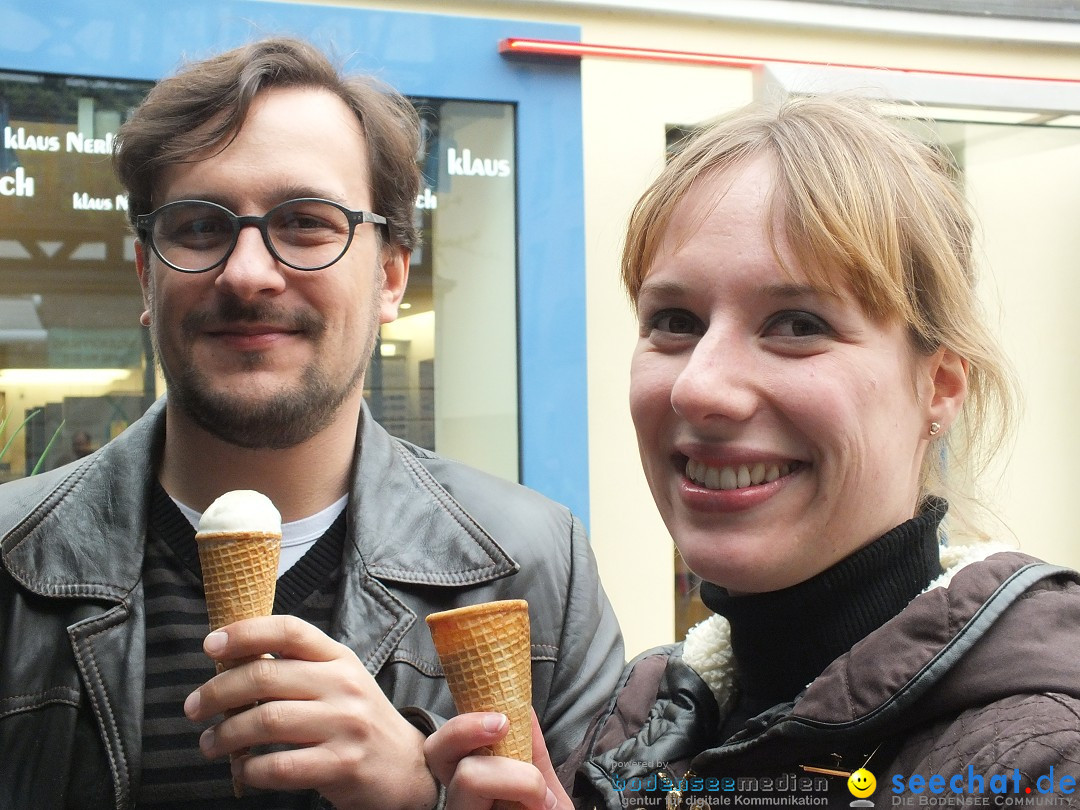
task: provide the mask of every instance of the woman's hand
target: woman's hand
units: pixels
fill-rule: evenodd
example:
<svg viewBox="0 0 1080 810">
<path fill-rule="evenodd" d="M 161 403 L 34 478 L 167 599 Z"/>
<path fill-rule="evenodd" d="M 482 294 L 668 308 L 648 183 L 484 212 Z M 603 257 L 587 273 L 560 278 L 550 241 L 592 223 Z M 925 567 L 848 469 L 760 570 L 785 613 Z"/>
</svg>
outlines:
<svg viewBox="0 0 1080 810">
<path fill-rule="evenodd" d="M 531 716 L 533 760 L 531 764 L 489 755 L 481 750 L 506 736 L 509 727 L 507 719 L 501 714 L 475 713 L 456 716 L 428 738 L 423 746 L 429 769 L 447 790 L 446 810 L 490 810 L 496 800 L 519 802 L 526 810 L 572 810 L 572 804 L 555 774 L 534 711 Z"/>
</svg>

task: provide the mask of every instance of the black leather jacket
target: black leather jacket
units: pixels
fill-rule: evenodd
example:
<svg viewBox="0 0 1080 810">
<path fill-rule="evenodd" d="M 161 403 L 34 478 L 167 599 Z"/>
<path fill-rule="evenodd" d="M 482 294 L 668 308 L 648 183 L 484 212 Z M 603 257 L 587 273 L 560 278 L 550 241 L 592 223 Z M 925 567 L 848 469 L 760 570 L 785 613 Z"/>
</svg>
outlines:
<svg viewBox="0 0 1080 810">
<path fill-rule="evenodd" d="M 588 722 L 613 691 L 623 664 L 622 642 L 614 614 L 598 580 L 594 558 L 581 525 L 568 510 L 531 491 L 393 439 L 364 411 L 352 486 L 342 588 L 331 634 L 358 654 L 396 707 L 418 707 L 436 723 L 454 712 L 423 617 L 431 611 L 494 599 L 528 599 L 532 624 L 533 702 L 555 760 L 564 759 L 580 740 Z M 0 808 L 130 808 L 139 781 L 144 672 L 144 641 L 142 565 L 150 486 L 164 435 L 164 402 L 159 402 L 121 436 L 74 465 L 0 486 Z"/>
</svg>

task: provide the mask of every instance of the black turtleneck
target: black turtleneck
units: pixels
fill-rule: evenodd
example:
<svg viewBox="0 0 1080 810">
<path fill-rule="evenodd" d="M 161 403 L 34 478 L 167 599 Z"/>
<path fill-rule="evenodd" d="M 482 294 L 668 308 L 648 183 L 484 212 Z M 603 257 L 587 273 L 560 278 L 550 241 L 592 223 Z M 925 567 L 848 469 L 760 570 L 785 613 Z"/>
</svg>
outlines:
<svg viewBox="0 0 1080 810">
<path fill-rule="evenodd" d="M 704 604 L 730 621 L 731 643 L 737 668 L 738 702 L 724 726 L 724 738 L 740 728 L 745 720 L 777 704 L 790 702 L 833 661 L 859 641 L 894 617 L 940 573 L 938 527 L 948 507 L 943 499 L 928 499 L 921 513 L 813 578 L 783 590 L 735 597 L 719 586 L 704 581 L 700 589 Z"/>
</svg>

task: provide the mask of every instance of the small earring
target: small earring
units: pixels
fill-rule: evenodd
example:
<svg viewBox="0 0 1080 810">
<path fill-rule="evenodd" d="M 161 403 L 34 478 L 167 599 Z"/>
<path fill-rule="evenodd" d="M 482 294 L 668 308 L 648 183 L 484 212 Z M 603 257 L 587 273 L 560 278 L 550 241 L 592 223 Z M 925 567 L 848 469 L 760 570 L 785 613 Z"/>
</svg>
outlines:
<svg viewBox="0 0 1080 810">
<path fill-rule="evenodd" d="M 930 423 L 929 430 L 929 436 L 936 436 L 939 432 L 941 428 L 941 424 L 935 421 Z"/>
<path fill-rule="evenodd" d="M 149 311 L 145 311 L 140 315 L 139 320 L 140 324 L 145 327 L 149 327 L 151 324 L 151 317 Z"/>
</svg>

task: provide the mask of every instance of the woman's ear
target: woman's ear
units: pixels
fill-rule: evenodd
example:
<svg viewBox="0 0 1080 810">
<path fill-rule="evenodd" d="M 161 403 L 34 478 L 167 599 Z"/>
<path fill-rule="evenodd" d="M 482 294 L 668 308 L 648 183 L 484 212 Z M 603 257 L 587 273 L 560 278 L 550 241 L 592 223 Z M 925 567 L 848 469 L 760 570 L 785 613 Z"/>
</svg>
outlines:
<svg viewBox="0 0 1080 810">
<path fill-rule="evenodd" d="M 967 382 L 969 365 L 967 360 L 948 348 L 941 347 L 931 357 L 931 366 L 933 391 L 928 407 L 928 418 L 941 429 L 947 430 L 955 420 L 960 412 L 967 394 L 968 387 Z"/>
</svg>

